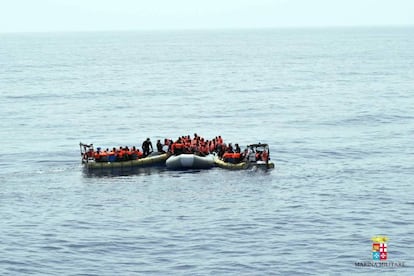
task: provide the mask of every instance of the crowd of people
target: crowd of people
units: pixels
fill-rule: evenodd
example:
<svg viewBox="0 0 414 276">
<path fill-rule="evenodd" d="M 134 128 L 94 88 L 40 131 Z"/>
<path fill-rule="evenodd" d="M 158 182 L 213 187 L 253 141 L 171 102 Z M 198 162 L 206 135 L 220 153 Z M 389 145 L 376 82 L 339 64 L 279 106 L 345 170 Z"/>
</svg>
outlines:
<svg viewBox="0 0 414 276">
<path fill-rule="evenodd" d="M 166 138 L 162 143 L 161 140 L 157 140 L 156 147 L 157 154 L 170 153 L 168 154 L 177 155 L 185 153 L 195 154 L 201 156 L 205 156 L 209 154 L 215 154 L 224 161 L 236 164 L 243 161 L 255 161 L 260 160 L 267 161 L 269 158 L 267 151 L 257 152 L 252 148 L 247 148 L 242 152 L 238 144 L 224 143 L 223 139 L 220 135 L 208 140 L 194 132 L 193 138 L 189 135 L 181 136 L 174 141 L 171 139 Z M 143 141 L 141 147 L 142 151 L 134 145 L 130 149 L 128 146 L 103 150 L 99 147 L 95 150 L 91 147 L 83 153 L 84 160 L 94 160 L 97 162 L 114 162 L 136 160 L 150 156 L 154 151 L 154 149 L 150 137 Z"/>
</svg>

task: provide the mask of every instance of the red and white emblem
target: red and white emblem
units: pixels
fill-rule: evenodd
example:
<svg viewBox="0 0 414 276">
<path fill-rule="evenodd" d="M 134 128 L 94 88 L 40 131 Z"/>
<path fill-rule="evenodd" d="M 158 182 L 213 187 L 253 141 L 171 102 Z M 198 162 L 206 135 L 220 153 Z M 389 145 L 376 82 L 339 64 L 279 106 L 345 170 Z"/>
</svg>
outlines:
<svg viewBox="0 0 414 276">
<path fill-rule="evenodd" d="M 385 243 L 380 243 L 380 251 L 381 253 L 384 252 L 386 253 L 387 251 L 387 244 Z"/>
</svg>

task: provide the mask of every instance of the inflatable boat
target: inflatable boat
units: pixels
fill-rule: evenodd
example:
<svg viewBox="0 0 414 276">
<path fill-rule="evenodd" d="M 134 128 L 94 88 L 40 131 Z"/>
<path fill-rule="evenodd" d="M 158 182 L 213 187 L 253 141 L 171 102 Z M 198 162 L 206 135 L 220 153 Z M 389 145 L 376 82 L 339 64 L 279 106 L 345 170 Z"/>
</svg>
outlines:
<svg viewBox="0 0 414 276">
<path fill-rule="evenodd" d="M 203 156 L 199 156 L 194 154 L 181 154 L 179 155 L 173 155 L 169 157 L 166 161 L 166 165 L 168 169 L 177 169 L 175 170 L 184 169 L 208 169 L 213 167 L 214 165 L 214 159 L 212 155 Z"/>
<path fill-rule="evenodd" d="M 142 158 L 137 157 L 131 160 L 119 161 L 112 160 L 108 158 L 109 161 L 101 161 L 94 158 L 94 152 L 93 144 L 87 144 L 79 143 L 82 159 L 82 163 L 85 169 L 90 170 L 126 170 L 134 168 L 146 167 L 153 166 L 165 166 L 165 161 L 170 155 L 169 153 L 165 153 L 153 152 L 146 157 Z"/>
<path fill-rule="evenodd" d="M 162 154 L 154 153 L 141 159 L 125 161 L 109 162 L 97 162 L 92 160 L 83 163 L 85 169 L 90 170 L 97 170 L 101 169 L 102 170 L 121 169 L 137 168 L 141 167 L 156 166 L 165 166 L 165 162 L 170 155 L 167 153 Z"/>
<path fill-rule="evenodd" d="M 270 151 L 268 145 L 259 143 L 255 144 L 248 145 L 244 153 L 244 158 L 240 161 L 238 158 L 237 162 L 233 159 L 229 159 L 221 158 L 217 156 L 214 157 L 214 161 L 215 165 L 221 168 L 232 170 L 242 170 L 254 168 L 265 169 L 272 169 L 276 166 L 270 160 Z"/>
</svg>

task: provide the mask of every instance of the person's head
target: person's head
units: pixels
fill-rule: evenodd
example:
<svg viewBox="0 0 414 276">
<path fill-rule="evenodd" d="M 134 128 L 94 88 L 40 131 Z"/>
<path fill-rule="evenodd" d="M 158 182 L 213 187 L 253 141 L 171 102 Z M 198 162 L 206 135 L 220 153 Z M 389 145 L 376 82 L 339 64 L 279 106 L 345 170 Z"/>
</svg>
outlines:
<svg viewBox="0 0 414 276">
<path fill-rule="evenodd" d="M 146 141 L 150 141 L 150 138 L 147 138 Z"/>
</svg>

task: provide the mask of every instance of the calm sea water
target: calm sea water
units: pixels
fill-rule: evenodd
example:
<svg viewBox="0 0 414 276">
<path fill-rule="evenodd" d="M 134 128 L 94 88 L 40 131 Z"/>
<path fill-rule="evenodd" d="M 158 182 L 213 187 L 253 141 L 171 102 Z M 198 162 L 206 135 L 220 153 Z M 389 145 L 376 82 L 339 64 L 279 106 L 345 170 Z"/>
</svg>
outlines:
<svg viewBox="0 0 414 276">
<path fill-rule="evenodd" d="M 412 275 L 414 242 L 414 109 L 414 38 L 412 28 L 354 28 L 350 29 L 309 29 L 217 31 L 0 34 L 0 139 L 2 143 L 0 154 L 0 275 L 60 275 L 233 274 L 309 274 L 313 275 L 386 272 Z M 147 136 L 153 140 L 195 133 L 209 138 L 222 134 L 226 141 L 244 145 L 257 142 L 269 142 L 276 169 L 270 172 L 252 171 L 231 172 L 215 168 L 207 171 L 188 171 L 144 170 L 136 174 L 121 176 L 92 176 L 83 174 L 78 145 L 80 141 L 106 147 L 140 144 Z M 405 268 L 362 268 L 354 266 L 356 261 L 371 261 L 371 239 L 375 235 L 388 235 L 388 261 L 405 261 Z"/>
</svg>

